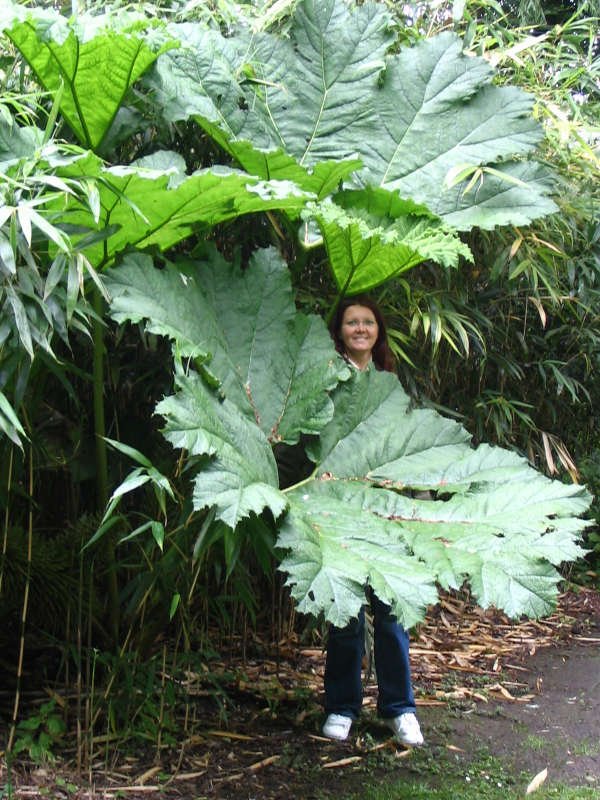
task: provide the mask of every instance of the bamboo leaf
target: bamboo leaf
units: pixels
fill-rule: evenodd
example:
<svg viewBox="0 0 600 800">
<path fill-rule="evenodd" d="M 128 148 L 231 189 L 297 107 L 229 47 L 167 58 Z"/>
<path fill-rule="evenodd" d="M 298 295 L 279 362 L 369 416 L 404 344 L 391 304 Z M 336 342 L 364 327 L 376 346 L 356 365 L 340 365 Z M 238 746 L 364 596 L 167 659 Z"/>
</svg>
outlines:
<svg viewBox="0 0 600 800">
<path fill-rule="evenodd" d="M 3 392 L 0 391 L 0 427 L 5 434 L 17 445 L 22 449 L 22 444 L 20 436 L 27 439 L 28 437 L 12 407 Z"/>
<path fill-rule="evenodd" d="M 25 349 L 31 360 L 33 360 L 34 356 L 32 337 L 27 313 L 23 304 L 19 296 L 10 284 L 5 286 L 5 290 L 8 301 L 12 309 L 15 322 L 20 340 L 23 347 Z"/>
<path fill-rule="evenodd" d="M 38 228 L 52 241 L 56 244 L 59 249 L 67 253 L 71 247 L 67 237 L 58 229 L 49 223 L 38 213 L 34 210 L 30 208 L 30 218 L 32 223 Z"/>
<path fill-rule="evenodd" d="M 29 247 L 31 247 L 32 231 L 32 226 L 31 221 L 33 212 L 31 208 L 24 204 L 17 205 L 17 216 L 21 230 Z"/>
<path fill-rule="evenodd" d="M 165 532 L 164 527 L 162 523 L 158 521 L 152 521 L 151 529 L 153 537 L 162 553 L 164 545 Z"/>
<path fill-rule="evenodd" d="M 130 473 L 127 477 L 115 490 L 112 494 L 110 500 L 117 499 L 144 484 L 148 482 L 151 478 L 140 468 L 138 468 Z"/>
<path fill-rule="evenodd" d="M 0 258 L 7 271 L 11 274 L 16 274 L 16 267 L 15 254 L 8 238 L 0 231 Z"/>
<path fill-rule="evenodd" d="M 169 619 L 172 620 L 179 606 L 181 600 L 181 596 L 177 593 L 175 593 L 171 601 L 169 613 Z"/>
</svg>

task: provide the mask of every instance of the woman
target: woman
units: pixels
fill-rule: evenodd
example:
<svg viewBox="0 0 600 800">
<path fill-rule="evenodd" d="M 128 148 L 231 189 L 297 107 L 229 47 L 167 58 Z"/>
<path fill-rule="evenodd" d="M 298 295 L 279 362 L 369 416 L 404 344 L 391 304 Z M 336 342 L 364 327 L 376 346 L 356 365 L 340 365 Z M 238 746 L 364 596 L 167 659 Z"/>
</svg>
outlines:
<svg viewBox="0 0 600 800">
<path fill-rule="evenodd" d="M 378 698 L 378 713 L 393 732 L 397 741 L 410 746 L 422 745 L 424 741 L 415 712 L 415 705 L 410 676 L 408 634 L 390 613 L 390 608 L 370 593 L 371 605 L 374 616 L 374 652 L 379 691 Z M 328 716 L 323 728 L 324 736 L 344 741 L 347 737 L 353 721 L 358 719 L 362 706 L 362 687 L 361 672 L 364 649 L 364 607 L 359 616 L 342 629 L 331 626 L 328 639 L 325 679 L 325 709 Z M 349 364 L 360 371 L 369 369 L 372 363 L 378 370 L 395 371 L 394 359 L 388 344 L 384 320 L 378 306 L 368 298 L 361 296 L 344 299 L 337 308 L 330 329 L 336 348 Z"/>
</svg>

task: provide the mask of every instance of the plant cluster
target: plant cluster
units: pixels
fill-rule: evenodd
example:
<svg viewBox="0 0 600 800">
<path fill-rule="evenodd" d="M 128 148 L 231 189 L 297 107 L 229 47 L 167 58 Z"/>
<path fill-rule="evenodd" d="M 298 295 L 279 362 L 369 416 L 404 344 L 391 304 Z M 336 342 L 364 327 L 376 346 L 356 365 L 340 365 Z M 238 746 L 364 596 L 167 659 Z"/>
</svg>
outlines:
<svg viewBox="0 0 600 800">
<path fill-rule="evenodd" d="M 469 13 L 428 17 L 426 8 L 403 28 L 385 5 L 306 0 L 236 17 L 230 4 L 188 16 L 184 4 L 166 3 L 158 20 L 144 7 L 99 7 L 68 17 L 54 9 L 7 2 L 1 8 L 3 101 L 0 107 L 0 409 L 5 575 L 10 529 L 25 531 L 24 596 L 38 576 L 34 532 L 48 528 L 50 537 L 92 509 L 100 517 L 79 560 L 79 595 L 68 620 L 87 618 L 87 641 L 117 642 L 125 629 L 144 653 L 171 622 L 186 649 L 216 615 L 228 630 L 261 612 L 255 575 L 267 576 L 272 599 L 281 591 L 272 573 L 280 563 L 301 609 L 340 624 L 361 607 L 367 582 L 411 626 L 437 598 L 437 586 L 458 588 L 467 579 L 480 603 L 536 616 L 554 604 L 561 562 L 577 559 L 589 496 L 580 485 L 548 480 L 518 453 L 480 443 L 486 439 L 526 450 L 527 434 L 537 432 L 548 464 L 555 453 L 575 476 L 575 465 L 547 419 L 572 406 L 530 396 L 540 379 L 571 403 L 595 396 L 584 380 L 597 355 L 597 336 L 591 323 L 598 261 L 590 193 L 556 198 L 572 213 L 563 221 L 549 192 L 565 181 L 549 164 L 548 147 L 558 149 L 559 115 L 541 91 L 535 98 L 513 84 L 507 60 L 526 62 L 524 85 L 543 84 L 534 62 L 541 42 L 505 41 L 505 24 Z M 403 360 L 407 388 L 466 418 L 480 445 L 474 450 L 469 431 L 432 409 L 417 408 L 393 375 L 372 372 L 354 375 L 336 354 L 320 314 L 343 295 L 375 289 L 390 312 L 392 341 Z M 579 167 L 579 187 L 590 185 L 597 159 L 574 109 L 569 129 L 582 146 L 561 165 L 562 176 Z M 309 469 L 284 485 L 279 474 L 289 452 Z M 574 20 L 568 30 L 580 53 L 588 31 Z M 67 516 L 44 510 L 58 486 Z M 574 57 L 553 39 L 559 65 Z M 458 385 L 452 372 L 465 356 L 465 380 Z M 424 36 L 426 26 L 454 28 Z"/>
</svg>

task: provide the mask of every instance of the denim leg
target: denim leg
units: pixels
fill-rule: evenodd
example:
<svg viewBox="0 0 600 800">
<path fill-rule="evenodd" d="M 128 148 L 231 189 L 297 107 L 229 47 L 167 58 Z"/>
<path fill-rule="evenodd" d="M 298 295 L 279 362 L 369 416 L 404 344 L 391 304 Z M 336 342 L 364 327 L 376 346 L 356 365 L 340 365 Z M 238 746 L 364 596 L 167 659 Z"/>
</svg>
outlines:
<svg viewBox="0 0 600 800">
<path fill-rule="evenodd" d="M 409 656 L 409 635 L 390 612 L 390 608 L 372 595 L 371 605 L 374 615 L 374 651 L 378 685 L 378 714 L 384 718 L 395 717 L 405 712 L 415 712 L 415 704 L 410 673 Z"/>
<path fill-rule="evenodd" d="M 361 673 L 364 650 L 364 609 L 361 609 L 359 617 L 351 620 L 348 625 L 341 629 L 334 626 L 330 627 L 328 638 L 326 663 L 324 680 L 325 696 L 325 710 L 327 714 L 335 713 L 357 720 L 362 709 L 362 686 Z"/>
</svg>

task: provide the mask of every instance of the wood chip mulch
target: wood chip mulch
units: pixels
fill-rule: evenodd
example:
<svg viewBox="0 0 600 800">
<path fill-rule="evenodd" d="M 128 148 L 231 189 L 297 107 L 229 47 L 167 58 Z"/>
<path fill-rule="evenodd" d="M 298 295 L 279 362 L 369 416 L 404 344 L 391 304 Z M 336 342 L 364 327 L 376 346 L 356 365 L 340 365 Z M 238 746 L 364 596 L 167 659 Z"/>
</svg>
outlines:
<svg viewBox="0 0 600 800">
<path fill-rule="evenodd" d="M 526 661 L 543 647 L 600 646 L 600 596 L 596 590 L 582 589 L 576 593 L 569 591 L 560 596 L 556 612 L 544 619 L 515 622 L 494 609 L 484 610 L 472 604 L 468 598 L 457 595 L 444 597 L 421 626 L 411 648 L 411 662 L 415 682 L 429 689 L 425 697 L 419 699 L 422 705 L 438 703 L 451 698 L 471 697 L 487 702 L 487 695 L 520 702 L 528 702 L 532 696 L 514 691 L 515 681 L 503 677 L 506 670 L 528 672 Z M 469 683 L 485 683 L 485 695 L 473 688 Z M 450 689 L 443 689 L 449 683 L 456 684 Z M 457 685 L 463 676 L 464 686 Z M 489 680 L 495 676 L 499 679 L 495 682 Z M 470 676 L 476 680 L 464 680 Z"/>
<path fill-rule="evenodd" d="M 528 672 L 526 661 L 544 647 L 600 646 L 600 593 L 595 589 L 582 588 L 561 594 L 556 612 L 544 619 L 515 621 L 493 608 L 484 610 L 471 602 L 467 593 L 448 593 L 443 595 L 439 604 L 429 612 L 426 619 L 411 635 L 411 669 L 418 705 L 442 705 L 450 699 L 472 699 L 487 702 L 490 697 L 518 702 L 529 702 L 533 696 L 518 690 L 526 685 L 514 681 L 514 671 Z M 307 647 L 298 644 L 293 635 L 270 649 L 270 657 L 244 660 L 233 658 L 227 668 L 238 676 L 234 687 L 240 692 L 269 698 L 270 703 L 298 700 L 298 689 L 303 689 L 322 699 L 323 672 L 325 659 L 323 647 Z M 364 707 L 375 706 L 377 693 L 376 680 L 372 676 L 366 681 Z"/>
</svg>

